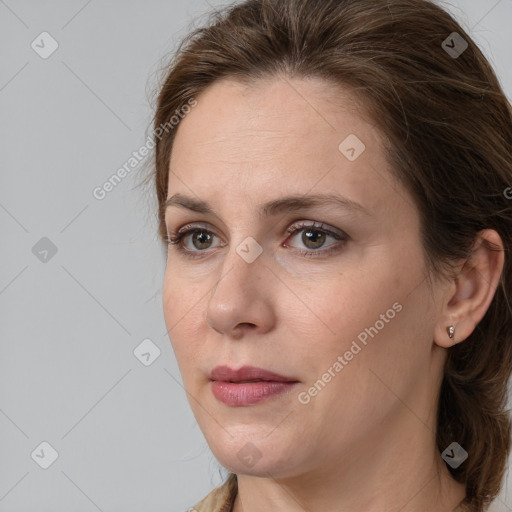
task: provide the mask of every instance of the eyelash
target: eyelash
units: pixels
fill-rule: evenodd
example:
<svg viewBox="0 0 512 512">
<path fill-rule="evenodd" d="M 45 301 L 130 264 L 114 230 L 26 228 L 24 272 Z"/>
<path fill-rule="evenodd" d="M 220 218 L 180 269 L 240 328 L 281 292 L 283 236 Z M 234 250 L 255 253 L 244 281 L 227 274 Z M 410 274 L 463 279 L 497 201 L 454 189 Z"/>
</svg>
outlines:
<svg viewBox="0 0 512 512">
<path fill-rule="evenodd" d="M 332 237 L 341 242 L 341 244 L 334 244 L 328 249 L 309 250 L 295 249 L 301 257 L 315 257 L 324 256 L 341 249 L 348 240 L 348 236 L 345 234 L 341 235 L 324 227 L 321 222 L 319 226 L 316 222 L 312 224 L 303 223 L 289 227 L 287 230 L 288 237 L 292 236 L 306 229 L 309 229 Z M 203 257 L 200 253 L 205 253 L 209 250 L 201 250 L 191 251 L 183 247 L 182 240 L 188 235 L 196 232 L 200 232 L 210 234 L 216 236 L 213 232 L 199 226 L 191 227 L 186 226 L 174 236 L 167 233 L 166 239 L 168 246 L 175 246 L 180 253 L 189 258 L 198 258 Z"/>
</svg>

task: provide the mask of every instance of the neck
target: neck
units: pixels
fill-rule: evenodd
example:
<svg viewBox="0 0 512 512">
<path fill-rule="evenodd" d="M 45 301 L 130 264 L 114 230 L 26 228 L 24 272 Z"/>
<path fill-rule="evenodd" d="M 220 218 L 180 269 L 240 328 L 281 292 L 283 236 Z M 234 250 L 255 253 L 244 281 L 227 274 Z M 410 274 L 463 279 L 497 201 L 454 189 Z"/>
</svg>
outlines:
<svg viewBox="0 0 512 512">
<path fill-rule="evenodd" d="M 410 411 L 404 411 L 405 416 L 382 429 L 371 442 L 366 442 L 347 450 L 335 460 L 347 461 L 346 464 L 326 464 L 301 475 L 260 477 L 238 474 L 238 492 L 232 512 L 265 512 L 272 510 L 279 512 L 300 512 L 321 510 L 325 512 L 351 512 L 355 511 L 376 512 L 388 511 L 411 512 L 455 512 L 465 496 L 465 486 L 456 482 L 451 476 L 435 445 L 435 437 L 430 429 L 423 425 L 418 428 L 418 419 Z M 393 432 L 393 437 L 384 433 Z"/>
</svg>

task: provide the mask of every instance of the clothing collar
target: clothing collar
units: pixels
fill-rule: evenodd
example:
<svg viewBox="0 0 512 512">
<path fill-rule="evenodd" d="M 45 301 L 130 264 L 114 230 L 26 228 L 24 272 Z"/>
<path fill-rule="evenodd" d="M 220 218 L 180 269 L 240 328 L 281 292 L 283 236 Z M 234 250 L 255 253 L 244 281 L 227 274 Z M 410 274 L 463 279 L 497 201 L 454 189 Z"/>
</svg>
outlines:
<svg viewBox="0 0 512 512">
<path fill-rule="evenodd" d="M 226 482 L 212 491 L 191 510 L 191 512 L 232 512 L 235 499 L 238 491 L 237 478 L 236 474 L 231 473 L 226 481 Z"/>
</svg>

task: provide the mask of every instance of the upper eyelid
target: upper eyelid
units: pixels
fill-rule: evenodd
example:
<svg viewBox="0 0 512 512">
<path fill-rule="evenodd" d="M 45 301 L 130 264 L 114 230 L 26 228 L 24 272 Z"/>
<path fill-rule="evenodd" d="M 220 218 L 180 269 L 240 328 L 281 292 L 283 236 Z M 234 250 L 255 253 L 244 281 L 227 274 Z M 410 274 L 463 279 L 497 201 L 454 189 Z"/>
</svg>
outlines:
<svg viewBox="0 0 512 512">
<path fill-rule="evenodd" d="M 286 231 L 289 231 L 294 225 L 297 230 L 311 228 L 332 233 L 333 234 L 341 236 L 347 236 L 345 232 L 338 228 L 332 227 L 324 222 L 320 221 L 302 220 L 297 220 L 292 222 L 290 226 Z M 175 230 L 167 230 L 169 235 L 189 234 L 186 232 L 203 229 L 216 235 L 217 236 L 215 229 L 210 227 L 209 223 L 205 222 L 196 222 L 198 223 L 191 222 Z"/>
</svg>

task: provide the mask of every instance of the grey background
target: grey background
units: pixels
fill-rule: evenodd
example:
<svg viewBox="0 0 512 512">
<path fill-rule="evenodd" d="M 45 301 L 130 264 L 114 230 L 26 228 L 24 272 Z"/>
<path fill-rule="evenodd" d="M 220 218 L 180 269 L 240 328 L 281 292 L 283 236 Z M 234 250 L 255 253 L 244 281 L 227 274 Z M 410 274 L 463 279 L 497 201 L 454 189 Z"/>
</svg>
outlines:
<svg viewBox="0 0 512 512">
<path fill-rule="evenodd" d="M 155 199 L 139 183 L 149 170 L 150 155 L 101 201 L 92 195 L 143 144 L 150 133 L 151 97 L 164 59 L 210 5 L 201 0 L 102 1 L 98 0 L 46 1 L 0 0 L 0 85 L 1 153 L 0 212 L 1 254 L 0 277 L 0 512 L 181 511 L 191 507 L 220 482 L 225 474 L 213 458 L 189 408 L 163 320 L 161 292 L 165 261 L 156 233 Z M 472 35 L 496 69 L 509 99 L 512 95 L 511 47 L 512 0 L 459 0 L 446 4 Z M 58 42 L 58 49 L 44 60 L 30 45 L 45 30 Z M 150 355 L 147 367 L 134 354 L 134 349 L 147 338 L 160 350 L 159 358 Z M 495 506 L 497 512 L 512 510 L 512 486 L 510 480 Z M 38 465 L 51 457 L 44 440 L 58 452 L 58 458 L 46 470 Z M 49 49 L 49 40 L 39 45 Z M 223 4 L 210 0 L 212 7 Z"/>
</svg>

